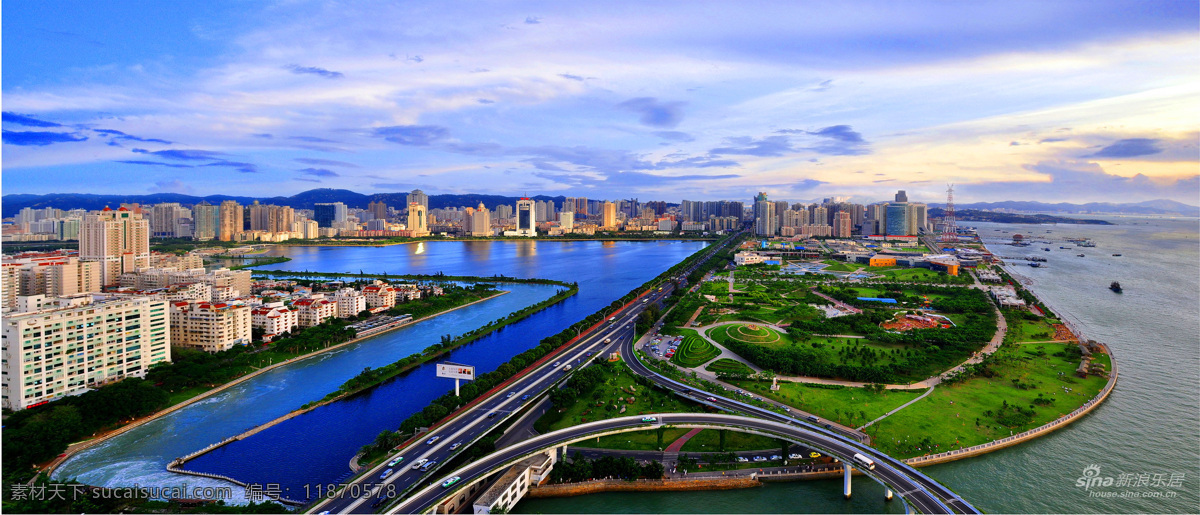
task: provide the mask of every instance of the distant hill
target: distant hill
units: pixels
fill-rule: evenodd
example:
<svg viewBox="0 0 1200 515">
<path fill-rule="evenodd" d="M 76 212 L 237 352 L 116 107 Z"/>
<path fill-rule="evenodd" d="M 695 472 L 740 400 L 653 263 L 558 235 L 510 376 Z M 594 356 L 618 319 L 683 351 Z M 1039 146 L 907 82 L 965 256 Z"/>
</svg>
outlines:
<svg viewBox="0 0 1200 515">
<path fill-rule="evenodd" d="M 11 194 L 2 196 L 2 217 L 12 217 L 25 207 L 99 210 L 105 207 L 115 207 L 123 203 L 138 203 L 144 205 L 175 202 L 188 206 L 204 201 L 215 205 L 226 200 L 234 200 L 245 206 L 256 200 L 263 204 L 283 205 L 299 209 L 312 209 L 315 203 L 342 202 L 352 208 L 366 208 L 371 201 L 382 201 L 392 207 L 399 209 L 406 205 L 408 192 L 383 193 L 368 195 L 342 189 L 321 188 L 302 192 L 289 197 L 255 197 L 220 195 L 196 196 L 172 193 L 165 193 L 142 195 L 105 195 L 72 193 L 36 195 L 26 194 Z M 500 204 L 514 205 L 522 197 L 478 194 L 446 194 L 442 195 L 429 195 L 429 208 L 439 208 L 468 206 L 473 207 L 482 202 L 490 209 Z M 552 200 L 560 207 L 566 196 L 551 197 L 540 195 L 529 198 L 536 200 Z"/>
<path fill-rule="evenodd" d="M 1001 209 L 1032 213 L 1101 214 L 1099 213 L 1120 214 L 1163 215 L 1200 217 L 1200 207 L 1165 199 L 1157 199 L 1143 202 L 1118 204 L 1114 203 L 1090 203 L 1082 204 L 1060 203 L 1047 203 L 1028 201 L 1010 201 L 983 203 L 955 204 L 956 210 L 965 210 L 970 209 L 987 211 Z M 944 208 L 946 204 L 928 204 L 932 207 Z"/>
</svg>

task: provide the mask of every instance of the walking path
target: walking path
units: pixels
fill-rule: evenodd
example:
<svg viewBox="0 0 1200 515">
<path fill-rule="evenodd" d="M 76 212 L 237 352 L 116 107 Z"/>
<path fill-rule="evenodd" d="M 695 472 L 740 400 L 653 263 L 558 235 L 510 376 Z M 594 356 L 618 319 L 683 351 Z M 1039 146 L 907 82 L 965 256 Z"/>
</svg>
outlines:
<svg viewBox="0 0 1200 515">
<path fill-rule="evenodd" d="M 691 430 L 673 442 L 665 449 L 664 453 L 678 453 L 688 440 L 700 433 L 703 430 L 698 428 Z"/>
<path fill-rule="evenodd" d="M 932 393 L 935 387 L 930 387 L 925 393 L 906 403 L 863 425 L 857 428 L 860 432 L 873 424 L 881 420 L 918 401 Z"/>
</svg>

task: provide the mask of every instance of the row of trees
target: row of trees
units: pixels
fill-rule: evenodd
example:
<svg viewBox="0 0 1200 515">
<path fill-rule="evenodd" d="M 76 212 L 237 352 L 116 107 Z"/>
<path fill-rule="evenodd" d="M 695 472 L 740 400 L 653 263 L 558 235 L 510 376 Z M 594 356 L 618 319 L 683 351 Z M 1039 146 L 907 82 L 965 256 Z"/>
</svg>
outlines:
<svg viewBox="0 0 1200 515">
<path fill-rule="evenodd" d="M 659 479 L 663 477 L 664 469 L 663 465 L 655 460 L 643 465 L 638 465 L 634 459 L 629 457 L 618 458 L 611 456 L 605 456 L 596 460 L 587 459 L 577 452 L 569 462 L 564 461 L 556 464 L 551 472 L 550 483 L 566 483 L 609 478 L 631 480 L 640 478 Z"/>
</svg>

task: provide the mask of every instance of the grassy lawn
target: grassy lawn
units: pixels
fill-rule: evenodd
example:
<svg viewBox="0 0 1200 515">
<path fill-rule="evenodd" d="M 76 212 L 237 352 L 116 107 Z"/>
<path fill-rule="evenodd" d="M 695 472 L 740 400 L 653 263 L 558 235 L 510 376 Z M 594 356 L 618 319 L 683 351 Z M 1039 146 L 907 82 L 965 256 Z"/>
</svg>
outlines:
<svg viewBox="0 0 1200 515">
<path fill-rule="evenodd" d="M 879 449 L 893 456 L 902 458 L 941 452 L 988 442 L 1040 426 L 1072 411 L 1095 396 L 1108 380 L 1098 376 L 1080 379 L 1074 375 L 1079 360 L 1053 355 L 1067 348 L 1068 344 L 1031 344 L 1017 347 L 1002 347 L 992 368 L 996 373 L 995 377 L 974 377 L 958 384 L 940 386 L 926 398 L 874 425 L 868 429 Z M 1040 394 L 1045 399 L 1054 400 L 1052 405 L 1038 405 L 1035 401 Z M 1108 356 L 1098 356 L 1097 362 L 1109 364 Z M 1017 413 L 1014 407 L 1019 408 L 1026 413 Z"/>
<path fill-rule="evenodd" d="M 671 359 L 672 362 L 687 368 L 693 368 L 701 365 L 720 355 L 721 351 L 713 345 L 699 336 L 693 331 L 689 331 L 692 333 L 685 336 L 676 353 Z"/>
<path fill-rule="evenodd" d="M 683 400 L 678 396 L 640 385 L 635 381 L 632 373 L 624 363 L 618 363 L 614 373 L 603 383 L 599 384 L 591 391 L 580 395 L 575 402 L 561 412 L 551 409 L 535 423 L 535 428 L 542 433 L 557 430 L 587 422 L 650 413 L 700 412 L 704 409 L 697 404 Z M 626 407 L 625 413 L 620 412 L 620 407 Z M 635 399 L 632 403 L 627 402 L 631 396 Z"/>
<path fill-rule="evenodd" d="M 859 297 L 864 297 L 877 298 L 886 296 L 883 290 L 869 287 L 854 287 L 853 290 L 856 291 Z"/>
<path fill-rule="evenodd" d="M 1011 341 L 1015 342 L 1034 341 L 1045 341 L 1053 339 L 1055 331 L 1048 321 L 1043 319 L 1033 320 L 1029 320 L 1021 318 L 1009 317 L 1006 320 L 1008 324 L 1008 334 L 1011 335 Z"/>
<path fill-rule="evenodd" d="M 681 452 L 719 452 L 763 450 L 778 454 L 782 448 L 775 438 L 729 430 L 726 433 L 725 451 L 720 450 L 720 430 L 705 429 L 690 439 L 681 447 Z"/>
<path fill-rule="evenodd" d="M 831 260 L 826 260 L 821 262 L 830 265 L 824 269 L 825 271 L 844 272 L 852 272 L 859 269 L 861 265 L 852 264 Z"/>
<path fill-rule="evenodd" d="M 663 432 L 663 443 L 661 449 L 658 444 L 658 436 L 656 430 L 637 431 L 604 436 L 578 442 L 572 446 L 591 448 L 618 450 L 660 450 L 688 432 L 687 428 L 665 428 Z"/>
<path fill-rule="evenodd" d="M 767 327 L 759 326 L 751 328 L 751 324 L 733 324 L 714 328 L 708 331 L 708 336 L 718 342 L 730 339 L 773 347 L 781 347 L 792 343 L 791 339 L 786 335 Z"/>
<path fill-rule="evenodd" d="M 921 395 L 926 390 L 886 390 L 881 393 L 874 393 L 861 388 L 850 388 L 832 389 L 815 387 L 800 383 L 780 382 L 780 391 L 771 391 L 769 382 L 745 380 L 733 380 L 728 382 L 759 395 L 775 400 L 826 419 L 857 427 L 886 413 Z"/>
<path fill-rule="evenodd" d="M 721 358 L 705 367 L 705 370 L 716 373 L 750 374 L 754 373 L 752 369 L 743 363 L 729 358 Z"/>
</svg>

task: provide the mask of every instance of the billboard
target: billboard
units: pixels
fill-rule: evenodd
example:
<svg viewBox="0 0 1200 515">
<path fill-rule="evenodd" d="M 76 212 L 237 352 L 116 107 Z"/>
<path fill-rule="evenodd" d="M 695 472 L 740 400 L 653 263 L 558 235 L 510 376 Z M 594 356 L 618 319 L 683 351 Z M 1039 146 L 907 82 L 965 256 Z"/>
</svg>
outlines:
<svg viewBox="0 0 1200 515">
<path fill-rule="evenodd" d="M 464 365 L 452 363 L 437 363 L 436 377 L 472 380 L 474 379 L 474 367 L 469 365 Z"/>
</svg>

